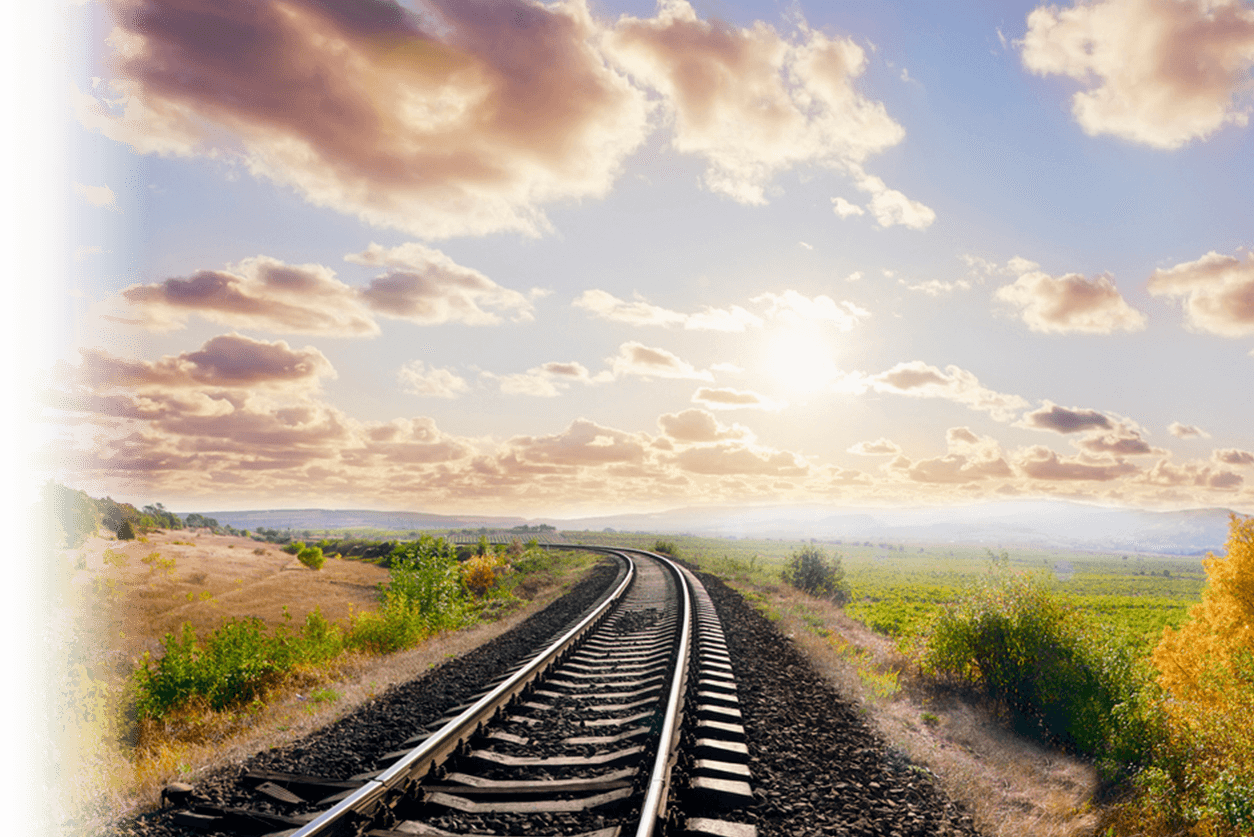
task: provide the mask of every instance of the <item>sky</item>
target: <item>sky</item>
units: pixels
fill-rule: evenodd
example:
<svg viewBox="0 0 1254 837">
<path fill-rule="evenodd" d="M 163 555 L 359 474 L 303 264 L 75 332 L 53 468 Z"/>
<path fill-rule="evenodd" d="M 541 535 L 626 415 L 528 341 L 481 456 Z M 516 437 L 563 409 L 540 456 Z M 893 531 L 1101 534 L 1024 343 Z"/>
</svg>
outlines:
<svg viewBox="0 0 1254 837">
<path fill-rule="evenodd" d="M 65 224 L 46 270 L 63 275 L 46 310 L 48 342 L 34 359 L 39 429 L 32 444 L 36 472 L 94 495 L 191 511 L 261 508 L 364 508 L 560 517 L 726 504 L 939 505 L 1035 497 L 1158 509 L 1220 506 L 1254 513 L 1254 3 L 1181 0 L 1101 0 L 1077 4 L 582 0 L 543 4 L 521 0 L 107 0 L 67 4 L 58 20 L 70 44 L 44 107 L 67 154 L 60 188 Z"/>
</svg>

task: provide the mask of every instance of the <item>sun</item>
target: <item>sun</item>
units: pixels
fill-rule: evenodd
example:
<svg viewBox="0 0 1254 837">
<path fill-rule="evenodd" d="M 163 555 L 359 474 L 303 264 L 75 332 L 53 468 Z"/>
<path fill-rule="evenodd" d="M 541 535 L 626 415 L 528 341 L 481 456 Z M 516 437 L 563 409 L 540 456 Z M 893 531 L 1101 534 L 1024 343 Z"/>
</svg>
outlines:
<svg viewBox="0 0 1254 837">
<path fill-rule="evenodd" d="M 818 329 L 811 325 L 799 324 L 773 334 L 767 341 L 762 358 L 762 364 L 766 373 L 776 386 L 795 394 L 811 394 L 826 388 L 839 376 L 840 371 L 835 362 L 836 349 L 831 340 Z"/>
</svg>

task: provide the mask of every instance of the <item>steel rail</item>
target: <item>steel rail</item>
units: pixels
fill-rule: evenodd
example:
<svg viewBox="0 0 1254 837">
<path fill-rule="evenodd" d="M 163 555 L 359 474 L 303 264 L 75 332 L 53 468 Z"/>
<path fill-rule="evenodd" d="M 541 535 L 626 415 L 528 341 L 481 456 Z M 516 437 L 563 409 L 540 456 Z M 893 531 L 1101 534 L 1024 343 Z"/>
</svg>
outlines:
<svg viewBox="0 0 1254 837">
<path fill-rule="evenodd" d="M 594 626 L 622 596 L 635 577 L 635 564 L 624 554 L 627 550 L 600 548 L 594 551 L 620 555 L 627 561 L 628 570 L 622 582 L 596 609 L 540 654 L 429 737 L 396 763 L 334 806 L 297 830 L 284 833 L 291 837 L 323 837 L 334 833 L 333 829 L 353 815 L 372 815 L 384 803 L 389 795 L 428 771 L 435 763 L 452 753 L 491 716 L 529 683 L 535 679 L 580 637 Z"/>
</svg>

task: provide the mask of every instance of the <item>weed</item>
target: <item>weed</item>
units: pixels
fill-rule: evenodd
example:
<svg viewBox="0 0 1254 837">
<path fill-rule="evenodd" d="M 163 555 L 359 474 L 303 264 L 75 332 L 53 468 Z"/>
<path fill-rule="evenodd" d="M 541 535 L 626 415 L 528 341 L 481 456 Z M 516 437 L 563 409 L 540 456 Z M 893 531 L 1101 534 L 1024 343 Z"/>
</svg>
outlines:
<svg viewBox="0 0 1254 837">
<path fill-rule="evenodd" d="M 110 566 L 120 567 L 124 566 L 129 562 L 129 558 L 123 553 L 110 549 L 106 549 L 102 555 L 104 563 Z"/>
</svg>

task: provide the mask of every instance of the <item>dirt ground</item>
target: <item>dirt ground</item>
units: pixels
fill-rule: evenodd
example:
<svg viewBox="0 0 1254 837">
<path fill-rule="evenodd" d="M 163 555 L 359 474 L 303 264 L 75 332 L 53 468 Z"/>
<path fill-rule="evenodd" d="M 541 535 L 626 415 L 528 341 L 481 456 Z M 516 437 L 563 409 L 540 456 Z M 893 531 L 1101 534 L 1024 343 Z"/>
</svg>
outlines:
<svg viewBox="0 0 1254 837">
<path fill-rule="evenodd" d="M 311 570 L 276 546 L 241 537 L 211 534 L 208 530 L 152 532 L 139 541 L 119 541 L 105 537 L 93 538 L 64 557 L 75 570 L 70 579 L 97 644 L 95 657 L 104 656 L 117 667 L 131 664 L 145 651 L 160 652 L 160 638 L 189 622 L 202 636 L 230 618 L 259 617 L 271 627 L 285 622 L 285 608 L 295 626 L 302 624 L 306 614 L 318 608 L 331 621 L 347 617 L 352 609 L 373 609 L 377 604 L 377 585 L 387 579 L 387 571 L 375 565 L 357 561 L 331 559 L 318 571 Z"/>
</svg>

